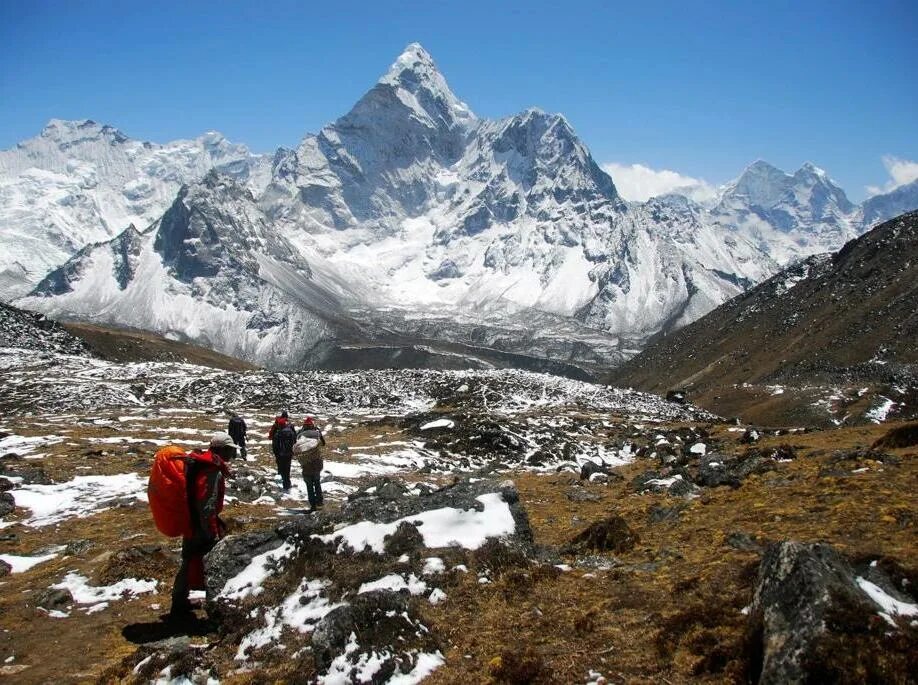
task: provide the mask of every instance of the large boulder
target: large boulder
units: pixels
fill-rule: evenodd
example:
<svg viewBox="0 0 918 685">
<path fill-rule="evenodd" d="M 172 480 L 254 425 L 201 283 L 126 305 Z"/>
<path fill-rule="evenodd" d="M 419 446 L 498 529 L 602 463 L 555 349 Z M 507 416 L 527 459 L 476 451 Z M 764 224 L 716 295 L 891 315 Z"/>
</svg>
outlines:
<svg viewBox="0 0 918 685">
<path fill-rule="evenodd" d="M 914 658 L 915 636 L 911 635 L 911 646 L 903 646 L 892 616 L 882 614 L 884 608 L 876 598 L 889 597 L 897 601 L 915 602 L 893 588 L 896 584 L 874 565 L 858 571 L 829 545 L 816 543 L 782 542 L 768 547 L 761 563 L 750 616 L 752 643 L 751 679 L 761 684 L 833 682 L 905 682 L 904 675 Z"/>
<path fill-rule="evenodd" d="M 354 649 L 350 645 L 360 645 L 360 652 L 375 653 L 381 662 L 373 682 L 386 682 L 403 665 L 408 665 L 419 652 L 431 653 L 438 650 L 438 644 L 432 635 L 411 612 L 409 599 L 405 595 L 389 591 L 373 591 L 356 595 L 349 603 L 333 610 L 320 621 L 313 632 L 311 641 L 316 668 L 321 673 L 327 672 L 335 662 L 335 670 L 354 677 L 358 669 L 354 663 L 354 674 L 348 673 L 348 657 Z M 410 666 L 403 671 L 411 671 Z"/>
</svg>

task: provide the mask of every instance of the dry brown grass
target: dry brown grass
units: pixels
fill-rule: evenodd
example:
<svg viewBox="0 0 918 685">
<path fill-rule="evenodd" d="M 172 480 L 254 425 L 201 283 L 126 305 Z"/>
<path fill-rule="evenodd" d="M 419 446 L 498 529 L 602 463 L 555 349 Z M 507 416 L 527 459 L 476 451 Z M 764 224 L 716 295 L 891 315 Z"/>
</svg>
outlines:
<svg viewBox="0 0 918 685">
<path fill-rule="evenodd" d="M 918 488 L 918 449 L 888 449 L 901 463 L 880 464 L 867 457 L 835 462 L 836 451 L 865 450 L 890 428 L 886 425 L 767 437 L 754 447 L 761 449 L 791 443 L 799 456 L 770 472 L 749 477 L 739 489 L 713 488 L 687 503 L 678 518 L 651 524 L 648 514 L 652 506 L 672 506 L 681 501 L 660 494 L 635 495 L 627 482 L 649 466 L 641 461 L 619 470 L 626 480 L 608 485 L 584 483 L 600 500 L 573 503 L 566 496 L 578 479 L 570 474 L 513 473 L 533 528 L 536 544 L 554 553 L 592 523 L 616 514 L 640 539 L 630 551 L 596 554 L 610 566 L 605 570 L 582 568 L 563 573 L 549 563 L 533 564 L 495 546 L 447 561 L 468 564 L 471 572 L 449 574 L 440 582 L 449 599 L 439 606 L 422 604 L 423 617 L 445 646 L 446 665 L 434 673 L 429 683 L 584 682 L 590 668 L 602 672 L 610 682 L 647 683 L 730 682 L 741 677 L 745 669 L 744 617 L 739 611 L 749 603 L 759 555 L 728 546 L 730 533 L 744 533 L 759 541 L 826 540 L 855 558 L 894 558 L 912 577 L 918 567 L 916 492 Z M 5 577 L 0 588 L 0 631 L 0 646 L 29 668 L 15 675 L 17 682 L 89 682 L 134 653 L 135 647 L 120 635 L 128 623 L 154 621 L 167 606 L 173 566 L 166 563 L 144 567 L 160 581 L 162 593 L 115 604 L 92 616 L 76 610 L 68 619 L 52 619 L 33 607 L 32 596 L 74 569 L 94 579 L 112 564 L 113 553 L 135 545 L 160 544 L 177 564 L 176 545 L 157 534 L 143 503 L 33 531 L 0 545 L 3 552 L 22 554 L 84 538 L 95 544 L 83 554 L 41 564 L 27 573 Z M 255 529 L 277 519 L 274 507 L 233 504 L 224 513 L 238 531 Z M 55 476 L 68 476 L 88 458 L 78 449 L 64 446 L 44 462 Z M 227 643 L 209 653 L 226 683 L 252 682 L 251 674 L 231 674 L 234 645 Z M 307 666 L 292 663 L 267 665 L 262 681 L 292 682 Z M 137 445 L 99 461 L 100 469 L 135 470 Z M 395 427 L 364 426 L 348 431 L 342 441 L 355 445 Z M 727 452 L 743 453 L 749 447 L 736 443 L 740 434 L 716 426 L 713 437 L 723 441 Z M 354 568 L 353 584 L 378 573 Z M 477 572 L 486 571 L 493 582 L 479 585 Z M 829 466 L 847 475 L 819 475 Z M 103 435 L 103 430 L 89 427 L 81 435 Z"/>
<path fill-rule="evenodd" d="M 426 611 L 450 645 L 446 666 L 433 674 L 430 683 L 513 682 L 499 677 L 510 653 L 525 661 L 535 652 L 541 666 L 533 682 L 583 682 L 590 668 L 603 672 L 610 682 L 729 682 L 742 680 L 746 669 L 745 618 L 739 611 L 749 603 L 759 558 L 756 553 L 732 549 L 726 541 L 731 532 L 742 532 L 761 540 L 825 540 L 854 557 L 890 556 L 911 570 L 918 567 L 915 493 L 918 489 L 918 463 L 915 449 L 890 450 L 902 460 L 898 467 L 869 462 L 868 471 L 843 477 L 819 476 L 835 450 L 866 449 L 889 427 L 861 427 L 766 438 L 756 447 L 767 448 L 789 442 L 797 448 L 798 460 L 781 464 L 778 471 L 750 477 L 739 489 L 713 488 L 689 503 L 678 520 L 651 523 L 647 514 L 653 505 L 671 506 L 675 501 L 665 495 L 638 495 L 629 491 L 628 480 L 647 467 L 639 462 L 620 470 L 626 480 L 608 485 L 584 485 L 602 498 L 597 502 L 570 502 L 566 495 L 575 479 L 568 475 L 515 475 L 538 544 L 559 547 L 596 520 L 615 514 L 623 517 L 641 539 L 632 551 L 614 555 L 616 566 L 606 571 L 573 570 L 553 579 L 533 576 L 528 584 L 506 577 L 480 587 L 473 576 L 450 593 L 450 602 Z M 735 443 L 739 434 L 716 431 L 738 453 L 748 448 Z"/>
</svg>

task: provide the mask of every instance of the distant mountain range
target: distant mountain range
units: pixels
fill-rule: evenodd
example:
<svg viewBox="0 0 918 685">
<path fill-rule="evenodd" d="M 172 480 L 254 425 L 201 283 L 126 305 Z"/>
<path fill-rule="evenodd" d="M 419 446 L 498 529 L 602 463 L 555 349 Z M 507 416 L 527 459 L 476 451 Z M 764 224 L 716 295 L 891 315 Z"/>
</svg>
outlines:
<svg viewBox="0 0 918 685">
<path fill-rule="evenodd" d="M 875 222 L 918 205 L 918 183 L 854 206 L 824 172 L 809 164 L 791 175 L 757 161 L 706 208 L 681 195 L 660 196 L 644 203 L 626 203 L 563 117 L 534 109 L 500 120 L 481 119 L 453 94 L 423 47 L 413 44 L 347 114 L 292 149 L 261 157 L 212 133 L 195 140 L 159 145 L 131 140 L 113 128 L 89 122 L 51 122 L 41 135 L 0 154 L 0 294 L 24 306 L 59 316 L 146 329 L 272 366 L 322 365 L 355 349 L 419 347 L 491 364 L 508 355 L 598 369 L 631 356 L 651 335 L 683 326 L 769 276 L 790 260 L 837 248 Z"/>
</svg>

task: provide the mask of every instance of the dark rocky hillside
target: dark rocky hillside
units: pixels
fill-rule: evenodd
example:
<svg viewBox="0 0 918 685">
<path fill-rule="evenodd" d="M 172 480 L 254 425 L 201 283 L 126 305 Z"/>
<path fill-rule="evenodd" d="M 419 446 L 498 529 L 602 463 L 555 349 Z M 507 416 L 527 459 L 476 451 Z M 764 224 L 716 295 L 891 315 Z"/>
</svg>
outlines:
<svg viewBox="0 0 918 685">
<path fill-rule="evenodd" d="M 844 401 L 844 388 L 858 386 L 859 397 L 884 395 L 907 412 L 915 391 L 918 351 L 918 213 L 911 212 L 882 224 L 831 255 L 818 255 L 803 260 L 681 330 L 654 340 L 642 353 L 609 375 L 609 382 L 662 393 L 677 388 L 687 389 L 690 398 L 719 413 L 742 413 L 746 418 L 752 405 L 797 403 L 814 409 L 810 392 L 802 396 L 788 390 L 824 386 L 839 390 L 828 401 Z M 785 420 L 794 416 L 775 410 L 764 414 Z M 797 412 L 799 419 L 813 420 L 812 412 Z M 770 387 L 769 392 L 754 392 L 754 387 Z"/>
<path fill-rule="evenodd" d="M 88 354 L 88 349 L 84 341 L 66 330 L 62 326 L 48 318 L 43 314 L 23 310 L 0 302 L 0 347 L 14 347 L 28 349 L 40 352 L 56 352 L 66 354 Z"/>
</svg>

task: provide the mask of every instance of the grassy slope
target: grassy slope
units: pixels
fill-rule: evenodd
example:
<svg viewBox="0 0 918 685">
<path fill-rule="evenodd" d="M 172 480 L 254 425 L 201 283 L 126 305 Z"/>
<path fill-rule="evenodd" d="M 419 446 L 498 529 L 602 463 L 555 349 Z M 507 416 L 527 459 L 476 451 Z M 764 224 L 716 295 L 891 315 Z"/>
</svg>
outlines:
<svg viewBox="0 0 918 685">
<path fill-rule="evenodd" d="M 62 325 L 70 332 L 86 341 L 93 353 L 106 360 L 125 363 L 144 361 L 176 361 L 232 371 L 243 371 L 258 368 L 248 362 L 225 355 L 197 345 L 167 339 L 152 333 L 130 329 L 120 329 L 79 322 L 69 322 Z"/>
<path fill-rule="evenodd" d="M 559 572 L 552 566 L 509 561 L 491 585 L 478 585 L 474 570 L 495 560 L 472 556 L 470 574 L 458 574 L 443 586 L 450 599 L 440 606 L 421 605 L 426 621 L 444 640 L 446 665 L 432 676 L 430 683 L 486 682 L 496 675 L 511 683 L 513 674 L 529 672 L 536 682 L 584 682 L 588 668 L 601 670 L 611 682 L 723 682 L 744 670 L 744 618 L 739 610 L 748 604 L 759 554 L 734 549 L 725 542 L 730 533 L 743 532 L 763 542 L 782 539 L 825 540 L 854 556 L 891 556 L 910 569 L 918 569 L 914 493 L 918 487 L 918 452 L 914 447 L 890 451 L 902 459 L 897 467 L 861 460 L 842 462 L 836 475 L 822 475 L 836 450 L 868 447 L 890 427 L 875 426 L 767 438 L 757 447 L 789 442 L 797 448 L 798 460 L 777 465 L 779 470 L 748 478 L 740 489 L 712 488 L 690 501 L 678 519 L 651 524 L 647 515 L 653 505 L 674 506 L 683 500 L 655 494 L 636 495 L 627 480 L 649 466 L 644 460 L 620 469 L 624 482 L 584 485 L 599 501 L 571 502 L 567 494 L 580 485 L 572 474 L 513 473 L 538 543 L 553 548 L 564 544 L 589 524 L 612 513 L 621 515 L 641 539 L 629 553 L 598 555 L 613 569 Z M 6 578 L 0 592 L 0 630 L 0 646 L 30 668 L 16 674 L 18 682 L 90 682 L 135 651 L 120 633 L 127 623 L 154 621 L 166 605 L 177 560 L 176 546 L 157 534 L 143 502 L 80 519 L 75 519 L 1 543 L 2 552 L 23 554 L 84 538 L 95 543 L 88 553 L 54 560 Z M 33 593 L 57 581 L 71 569 L 102 582 L 109 573 L 158 578 L 163 593 L 114 604 L 107 610 L 89 616 L 75 610 L 68 619 L 51 619 L 34 608 Z M 146 470 L 153 447 L 137 443 L 106 447 L 107 454 L 88 461 L 84 448 L 66 444 L 50 448 L 56 456 L 43 461 L 55 481 L 70 478 L 89 462 L 99 474 Z M 270 508 L 232 503 L 226 512 L 235 532 L 264 527 L 277 514 Z M 162 544 L 162 553 L 137 568 L 112 569 L 112 553 L 137 544 Z M 233 675 L 235 646 L 218 642 L 208 653 L 226 683 L 251 682 L 252 672 Z M 287 657 L 263 664 L 262 677 L 287 681 L 302 673 Z M 715 435 L 727 453 L 748 449 L 736 442 L 740 434 L 718 428 Z M 86 426 L 85 437 L 108 435 L 112 428 Z M 293 638 L 285 638 L 286 654 L 297 647 Z M 155 421 L 147 434 L 156 436 Z"/>
</svg>

